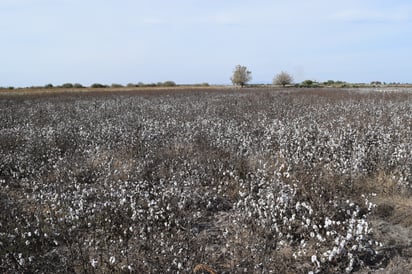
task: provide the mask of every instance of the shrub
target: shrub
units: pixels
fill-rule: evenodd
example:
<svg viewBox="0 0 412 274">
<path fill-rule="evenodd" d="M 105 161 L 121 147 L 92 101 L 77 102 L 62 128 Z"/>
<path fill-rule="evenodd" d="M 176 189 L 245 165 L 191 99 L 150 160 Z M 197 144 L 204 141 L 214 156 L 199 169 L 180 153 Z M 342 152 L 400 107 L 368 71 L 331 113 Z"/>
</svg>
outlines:
<svg viewBox="0 0 412 274">
<path fill-rule="evenodd" d="M 174 81 L 166 81 L 164 82 L 159 84 L 159 86 L 169 87 L 173 87 L 177 85 L 176 84 Z"/>
<path fill-rule="evenodd" d="M 120 88 L 125 87 L 123 85 L 114 83 L 110 86 L 113 88 Z"/>
<path fill-rule="evenodd" d="M 78 83 L 76 83 L 72 86 L 75 88 L 83 88 L 84 86 Z"/>
<path fill-rule="evenodd" d="M 61 85 L 61 88 L 73 88 L 74 87 L 72 83 L 65 83 Z"/>
<path fill-rule="evenodd" d="M 108 86 L 99 83 L 95 83 L 91 85 L 91 88 L 105 88 Z"/>
<path fill-rule="evenodd" d="M 311 80 L 304 80 L 300 85 L 300 87 L 311 88 L 320 87 L 319 83 L 315 81 Z"/>
</svg>

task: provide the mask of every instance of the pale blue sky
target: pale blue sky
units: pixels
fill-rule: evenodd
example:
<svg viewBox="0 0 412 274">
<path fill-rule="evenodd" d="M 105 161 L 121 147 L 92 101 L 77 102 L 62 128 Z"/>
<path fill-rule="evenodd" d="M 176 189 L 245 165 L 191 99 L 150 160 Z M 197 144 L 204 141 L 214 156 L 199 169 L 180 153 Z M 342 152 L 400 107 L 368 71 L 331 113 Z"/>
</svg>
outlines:
<svg viewBox="0 0 412 274">
<path fill-rule="evenodd" d="M 68 82 L 89 85 L 93 83 L 111 84 L 116 83 L 124 84 L 142 82 L 147 83 L 172 80 L 179 84 L 192 83 L 229 84 L 233 68 L 238 64 L 245 65 L 252 71 L 253 83 L 270 83 L 274 75 L 282 70 L 290 72 L 297 82 L 307 79 L 320 81 L 341 80 L 352 82 L 368 82 L 377 80 L 389 82 L 412 82 L 412 1 L 352 0 L 339 1 L 327 0 L 291 0 L 287 1 L 251 0 L 146 0 L 0 0 L 0 86 L 26 86 L 52 84 L 56 85 Z"/>
</svg>

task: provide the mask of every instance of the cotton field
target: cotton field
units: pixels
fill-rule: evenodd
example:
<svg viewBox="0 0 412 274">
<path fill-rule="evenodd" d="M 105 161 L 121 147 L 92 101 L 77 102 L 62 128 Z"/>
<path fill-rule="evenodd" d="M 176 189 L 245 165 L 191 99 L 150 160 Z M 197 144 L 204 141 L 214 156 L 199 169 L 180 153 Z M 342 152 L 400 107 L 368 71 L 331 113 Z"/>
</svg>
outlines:
<svg viewBox="0 0 412 274">
<path fill-rule="evenodd" d="M 317 89 L 200 89 L 135 92 L 99 92 L 44 94 L 35 95 L 0 94 L 0 272 L 9 273 L 191 273 L 198 264 L 204 264 L 219 273 L 348 273 L 385 268 L 395 255 L 377 235 L 371 220 L 376 218 L 377 199 L 390 190 L 408 200 L 412 191 L 412 91 Z"/>
</svg>

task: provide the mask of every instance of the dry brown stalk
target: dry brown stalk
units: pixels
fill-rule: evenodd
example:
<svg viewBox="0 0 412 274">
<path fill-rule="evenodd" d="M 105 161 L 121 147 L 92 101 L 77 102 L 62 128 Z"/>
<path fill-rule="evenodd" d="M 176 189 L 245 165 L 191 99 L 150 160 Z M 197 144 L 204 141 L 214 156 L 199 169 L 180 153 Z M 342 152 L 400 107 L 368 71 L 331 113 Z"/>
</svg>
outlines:
<svg viewBox="0 0 412 274">
<path fill-rule="evenodd" d="M 210 274 L 217 274 L 217 272 L 216 272 L 212 269 L 206 265 L 204 264 L 197 264 L 193 270 L 194 273 L 196 273 L 200 271 L 205 271 L 209 273 Z"/>
</svg>

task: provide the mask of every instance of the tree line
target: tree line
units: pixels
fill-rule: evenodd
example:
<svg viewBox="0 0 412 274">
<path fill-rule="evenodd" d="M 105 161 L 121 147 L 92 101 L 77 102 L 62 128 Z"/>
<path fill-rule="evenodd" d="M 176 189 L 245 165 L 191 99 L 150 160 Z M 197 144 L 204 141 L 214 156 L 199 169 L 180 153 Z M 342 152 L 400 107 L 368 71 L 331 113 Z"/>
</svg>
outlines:
<svg viewBox="0 0 412 274">
<path fill-rule="evenodd" d="M 324 82 L 319 82 L 312 80 L 305 80 L 298 84 L 294 84 L 294 80 L 293 76 L 289 73 L 285 71 L 281 71 L 281 72 L 275 75 L 272 81 L 273 85 L 285 86 L 292 85 L 296 87 L 319 87 L 326 86 L 333 87 L 352 88 L 368 86 L 375 87 L 389 85 L 395 86 L 406 85 L 411 85 L 409 84 L 404 84 L 393 82 L 389 83 L 378 81 L 373 81 L 368 84 L 362 83 L 349 83 L 344 81 L 340 81 L 328 80 Z M 246 66 L 237 65 L 233 71 L 233 73 L 230 79 L 233 85 L 243 87 L 252 80 L 252 74 Z"/>
<path fill-rule="evenodd" d="M 354 87 L 352 88 L 367 86 L 372 86 L 374 87 L 388 85 L 396 86 L 403 85 L 410 85 L 393 82 L 389 83 L 378 81 L 373 81 L 368 84 L 362 83 L 356 84 L 340 81 L 329 80 L 321 83 L 313 80 L 305 80 L 298 84 L 294 84 L 294 79 L 292 75 L 286 71 L 282 71 L 275 75 L 271 84 L 285 87 L 292 85 L 296 87 L 319 87 L 323 86 L 338 87 Z M 170 80 L 168 81 L 153 83 L 145 83 L 141 82 L 137 83 L 129 83 L 125 85 L 114 83 L 110 85 L 95 83 L 89 86 L 89 88 L 121 88 L 128 87 L 126 88 L 141 87 L 171 87 L 178 86 L 175 82 Z M 230 79 L 233 85 L 243 87 L 247 85 L 252 79 L 252 72 L 245 66 L 241 65 L 237 65 L 234 70 Z M 78 83 L 65 83 L 61 85 L 46 84 L 45 86 L 32 86 L 26 88 L 37 89 L 47 88 L 46 89 L 56 88 L 75 89 L 86 88 L 88 87 Z M 6 87 L 0 87 L 0 91 L 6 89 L 11 90 L 16 89 L 12 86 Z M 203 83 L 190 85 L 191 86 L 209 86 L 207 82 Z"/>
</svg>

